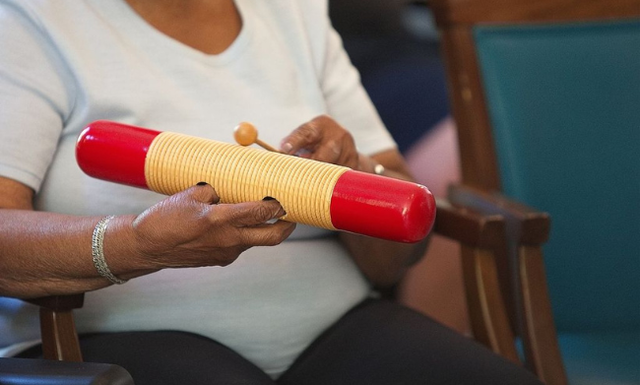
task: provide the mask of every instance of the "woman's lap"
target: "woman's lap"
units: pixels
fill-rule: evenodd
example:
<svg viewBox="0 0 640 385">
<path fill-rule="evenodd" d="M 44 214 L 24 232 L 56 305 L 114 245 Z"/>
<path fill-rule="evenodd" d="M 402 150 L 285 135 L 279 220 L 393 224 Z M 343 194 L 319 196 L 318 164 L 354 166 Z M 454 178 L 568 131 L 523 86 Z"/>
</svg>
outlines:
<svg viewBox="0 0 640 385">
<path fill-rule="evenodd" d="M 176 331 L 151 331 L 139 332 L 99 333 L 81 336 L 80 341 L 83 359 L 88 362 L 96 362 L 116 364 L 126 369 L 131 375 L 136 385 L 183 385 L 244 384 L 248 385 L 275 384 L 262 370 L 227 347 L 212 340 L 195 334 Z M 31 349 L 19 356 L 32 357 L 38 355 L 37 349 Z"/>
<path fill-rule="evenodd" d="M 541 384 L 532 374 L 497 355 L 475 342 L 414 311 L 392 302 L 369 300 L 349 313 L 317 339 L 279 379 L 278 383 L 284 385 L 305 383 L 309 385 L 320 384 L 477 384 Z"/>
<path fill-rule="evenodd" d="M 401 384 L 540 384 L 533 375 L 498 356 L 476 343 L 418 313 L 392 302 L 375 300 L 367 300 L 344 316 L 313 342 L 277 381 L 280 385 L 299 384 L 348 384 L 352 385 Z M 172 331 L 154 331 L 150 332 L 104 333 L 81 336 L 81 347 L 86 361 L 114 363 L 130 371 L 136 385 L 203 384 L 276 384 L 264 372 L 232 350 L 210 339 L 189 333 Z"/>
</svg>

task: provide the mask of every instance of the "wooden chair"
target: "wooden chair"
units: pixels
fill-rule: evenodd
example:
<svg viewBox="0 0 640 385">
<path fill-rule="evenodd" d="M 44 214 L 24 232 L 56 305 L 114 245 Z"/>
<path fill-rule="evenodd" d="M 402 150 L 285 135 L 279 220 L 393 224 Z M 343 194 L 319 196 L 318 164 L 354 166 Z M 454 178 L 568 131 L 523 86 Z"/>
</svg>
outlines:
<svg viewBox="0 0 640 385">
<path fill-rule="evenodd" d="M 452 107 L 458 130 L 464 186 L 451 191 L 450 201 L 471 205 L 484 212 L 501 214 L 506 217 L 509 241 L 503 252 L 511 257 L 500 268 L 503 288 L 511 292 L 508 308 L 513 332 L 523 344 L 526 364 L 548 384 L 586 384 L 640 384 L 640 206 L 640 162 L 637 155 L 640 149 L 640 0 L 430 0 L 440 30 L 448 74 Z M 545 247 L 547 268 L 543 265 L 542 250 L 549 232 L 549 217 L 528 207 L 543 209 L 554 220 L 550 238 Z M 504 195 L 523 203 L 512 203 Z M 554 330 L 554 313 L 558 334 Z"/>
<path fill-rule="evenodd" d="M 433 231 L 443 236 L 460 242 L 464 257 L 463 262 L 465 273 L 469 278 L 466 284 L 476 336 L 498 352 L 514 361 L 518 361 L 516 351 L 511 344 L 502 343 L 513 340 L 503 299 L 500 290 L 494 251 L 505 243 L 505 224 L 501 215 L 489 215 L 444 201 L 437 201 L 437 216 Z M 44 358 L 48 360 L 61 361 L 81 362 L 82 358 L 72 314 L 73 310 L 82 307 L 83 294 L 78 295 L 49 297 L 30 301 L 40 306 L 40 319 Z M 17 372 L 22 372 L 22 382 L 26 384 L 32 379 L 29 373 L 32 367 L 26 367 L 23 359 L 0 359 L 0 384 L 5 373 L 15 377 Z M 38 384 L 44 384 L 45 372 L 51 374 L 56 382 L 56 366 L 38 364 L 43 370 L 38 375 Z M 128 374 L 118 372 L 114 373 L 125 378 L 114 380 L 116 384 L 130 384 Z M 103 367 L 97 367 L 102 376 L 105 371 Z M 112 370 L 107 374 L 114 375 Z"/>
<path fill-rule="evenodd" d="M 82 362 L 82 356 L 73 316 L 73 310 L 82 307 L 84 299 L 84 294 L 63 296 L 54 296 L 36 299 L 27 301 L 40 306 L 40 321 L 44 360 L 38 359 L 0 358 L 0 384 L 43 385 L 73 384 L 80 385 L 95 385 L 99 384 L 120 385 L 133 385 L 133 380 L 128 372 L 120 366 L 109 364 Z"/>
</svg>

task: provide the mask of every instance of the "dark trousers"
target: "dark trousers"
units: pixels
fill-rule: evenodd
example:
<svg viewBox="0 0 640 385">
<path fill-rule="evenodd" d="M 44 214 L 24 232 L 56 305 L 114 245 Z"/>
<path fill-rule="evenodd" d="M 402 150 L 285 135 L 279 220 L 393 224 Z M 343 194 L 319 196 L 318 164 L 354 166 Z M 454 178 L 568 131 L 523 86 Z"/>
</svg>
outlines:
<svg viewBox="0 0 640 385">
<path fill-rule="evenodd" d="M 245 384 L 348 385 L 455 384 L 498 385 L 503 384 L 542 385 L 528 371 L 494 354 L 482 346 L 418 313 L 392 302 L 379 300 L 367 300 L 352 310 L 315 340 L 276 382 L 271 379 L 257 367 L 232 350 L 210 339 L 194 334 L 170 331 L 103 333 L 80 336 L 85 361 L 113 363 L 122 366 L 130 372 L 137 385 L 190 384 Z M 33 357 L 39 355 L 38 348 L 33 348 L 20 355 Z"/>
</svg>

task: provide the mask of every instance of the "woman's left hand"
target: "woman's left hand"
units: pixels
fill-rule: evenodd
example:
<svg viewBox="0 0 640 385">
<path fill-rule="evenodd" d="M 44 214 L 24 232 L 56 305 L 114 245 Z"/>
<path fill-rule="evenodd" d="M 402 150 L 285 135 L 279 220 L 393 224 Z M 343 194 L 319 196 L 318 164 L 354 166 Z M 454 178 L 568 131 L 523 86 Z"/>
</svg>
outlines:
<svg viewBox="0 0 640 385">
<path fill-rule="evenodd" d="M 353 137 L 349 132 L 329 116 L 321 115 L 308 122 L 303 124 L 297 128 L 281 142 L 281 151 L 287 154 L 297 154 L 303 157 L 349 167 L 356 170 L 360 170 L 360 166 L 359 155 L 356 149 Z"/>
<path fill-rule="evenodd" d="M 381 164 L 386 170 L 385 175 L 396 178 L 408 180 L 412 179 L 405 163 L 397 149 L 391 149 L 380 152 L 370 157 L 358 153 L 352 135 L 344 128 L 334 120 L 328 116 L 323 115 L 315 118 L 297 128 L 281 142 L 281 151 L 288 154 L 295 154 L 308 158 L 349 167 L 355 170 L 373 173 L 376 165 Z M 424 253 L 427 241 L 414 244 L 403 244 L 342 232 L 340 237 L 356 263 L 366 277 L 377 287 L 389 287 L 396 283 L 411 264 L 415 263 Z"/>
</svg>

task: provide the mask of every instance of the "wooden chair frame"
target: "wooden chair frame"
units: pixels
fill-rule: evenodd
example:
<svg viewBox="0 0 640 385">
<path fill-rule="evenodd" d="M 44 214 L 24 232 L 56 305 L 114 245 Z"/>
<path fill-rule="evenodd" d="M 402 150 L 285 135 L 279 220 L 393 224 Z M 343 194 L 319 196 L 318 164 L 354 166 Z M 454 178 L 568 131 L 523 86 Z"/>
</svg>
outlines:
<svg viewBox="0 0 640 385">
<path fill-rule="evenodd" d="M 448 78 L 452 110 L 458 128 L 458 132 L 463 180 L 465 184 L 487 191 L 500 191 L 500 185 L 497 161 L 491 131 L 491 124 L 485 98 L 474 42 L 472 27 L 479 24 L 525 24 L 598 20 L 610 18 L 623 18 L 632 15 L 640 16 L 640 5 L 638 0 L 609 0 L 605 3 L 597 0 L 538 0 L 534 1 L 520 0 L 429 0 L 427 2 L 433 11 L 439 29 L 441 33 L 442 47 Z"/>
<path fill-rule="evenodd" d="M 43 349 L 43 357 L 46 359 L 73 362 L 81 362 L 83 361 L 73 315 L 73 309 L 82 308 L 84 300 L 84 293 L 72 295 L 45 297 L 27 301 L 40 306 L 40 318 L 41 334 Z"/>
<path fill-rule="evenodd" d="M 525 361 L 525 365 L 547 384 L 568 384 L 559 348 L 546 281 L 542 247 L 549 237 L 550 219 L 548 214 L 536 211 L 506 198 L 496 193 L 490 194 L 475 188 L 454 185 L 449 192 L 449 197 L 454 202 L 471 207 L 486 214 L 500 214 L 505 220 L 507 238 L 501 248 L 496 251 L 497 268 L 500 274 L 500 285 L 504 293 L 514 293 L 513 297 L 508 299 L 505 306 L 509 315 L 510 330 L 522 339 Z M 516 340 L 511 340 L 512 347 Z"/>
<path fill-rule="evenodd" d="M 515 260 L 507 262 L 498 256 L 503 288 L 516 293 L 512 301 L 506 303 L 514 333 L 522 338 L 527 366 L 548 384 L 568 384 L 558 345 L 547 289 L 541 248 L 548 238 L 550 222 L 548 215 L 513 202 L 497 194 L 501 187 L 490 121 L 473 36 L 473 26 L 481 24 L 531 24 L 616 19 L 640 15 L 640 2 L 636 0 L 610 0 L 606 2 L 595 0 L 431 0 L 427 2 L 433 11 L 441 35 L 443 52 L 447 71 L 452 109 L 458 130 L 463 184 L 470 188 L 458 187 L 451 191 L 449 198 L 452 202 L 472 207 L 486 214 L 504 215 L 507 225 L 508 242 L 500 253 L 512 254 Z M 511 264 L 514 269 L 510 272 L 506 264 Z M 505 274 L 513 277 L 504 279 Z"/>
</svg>

